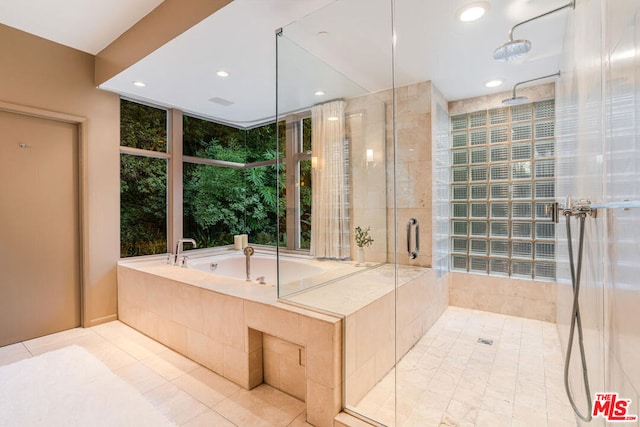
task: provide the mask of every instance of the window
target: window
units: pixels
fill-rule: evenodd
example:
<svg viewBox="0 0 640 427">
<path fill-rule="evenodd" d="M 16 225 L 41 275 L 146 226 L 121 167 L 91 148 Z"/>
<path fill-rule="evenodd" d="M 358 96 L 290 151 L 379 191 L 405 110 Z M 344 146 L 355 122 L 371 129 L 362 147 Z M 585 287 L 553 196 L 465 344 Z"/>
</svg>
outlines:
<svg viewBox="0 0 640 427">
<path fill-rule="evenodd" d="M 170 224 L 179 228 L 171 231 L 174 240 L 182 236 L 195 238 L 200 248 L 233 244 L 233 235 L 249 233 L 251 243 L 271 246 L 288 244 L 287 236 L 297 236 L 292 249 L 308 249 L 310 241 L 311 205 L 311 119 L 307 116 L 294 126 L 297 144 L 288 151 L 292 157 L 277 162 L 278 151 L 284 154 L 289 140 L 295 134 L 289 132 L 285 121 L 279 122 L 279 141 L 276 149 L 276 124 L 272 123 L 251 129 L 240 129 L 171 111 L 121 99 L 121 257 L 166 253 L 168 249 Z M 182 141 L 168 141 L 168 123 L 174 120 L 182 120 Z M 172 218 L 168 213 L 169 200 L 173 200 L 173 206 L 182 206 L 182 217 Z M 182 176 L 172 176 L 168 162 L 182 163 Z M 291 186 L 295 191 L 286 192 L 287 167 L 295 181 Z M 296 207 L 294 219 L 290 219 L 285 213 L 287 204 Z M 287 225 L 295 222 L 297 233 L 287 233 Z"/>
<path fill-rule="evenodd" d="M 184 158 L 183 179 L 184 235 L 195 238 L 199 247 L 209 247 L 233 244 L 233 235 L 248 233 L 252 243 L 267 245 L 277 245 L 277 211 L 275 126 L 271 124 L 248 130 L 243 130 L 193 117 L 183 116 L 183 148 Z"/>
<path fill-rule="evenodd" d="M 552 280 L 556 278 L 555 251 L 555 227 L 548 207 L 555 199 L 555 179 L 554 100 L 547 100 L 534 103 L 451 116 L 451 141 L 450 158 L 451 186 L 450 190 L 451 244 L 451 269 L 492 275 Z"/>
<path fill-rule="evenodd" d="M 293 172 L 281 176 L 281 181 L 286 183 L 286 187 L 295 191 L 286 193 L 286 206 L 292 206 L 294 209 L 286 209 L 286 228 L 287 232 L 285 239 L 287 249 L 300 250 L 306 250 L 310 249 L 311 229 L 312 153 L 312 144 L 311 140 L 312 128 L 312 120 L 309 112 L 288 116 L 286 123 L 286 143 L 282 150 L 285 166 L 284 170 Z"/>
<path fill-rule="evenodd" d="M 167 111 L 122 99 L 120 104 L 121 108 L 120 200 L 121 227 L 120 246 L 121 257 L 144 255 L 167 252 L 167 186 L 169 154 L 167 152 Z"/>
</svg>

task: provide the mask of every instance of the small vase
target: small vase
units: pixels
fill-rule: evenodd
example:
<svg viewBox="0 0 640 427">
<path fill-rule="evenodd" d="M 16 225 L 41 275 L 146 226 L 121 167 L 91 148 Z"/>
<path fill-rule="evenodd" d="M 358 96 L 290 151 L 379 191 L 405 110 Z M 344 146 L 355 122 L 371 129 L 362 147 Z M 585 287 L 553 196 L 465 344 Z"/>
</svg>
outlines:
<svg viewBox="0 0 640 427">
<path fill-rule="evenodd" d="M 365 262 L 364 249 L 363 247 L 358 247 L 357 252 L 357 261 L 359 265 L 364 265 Z"/>
</svg>

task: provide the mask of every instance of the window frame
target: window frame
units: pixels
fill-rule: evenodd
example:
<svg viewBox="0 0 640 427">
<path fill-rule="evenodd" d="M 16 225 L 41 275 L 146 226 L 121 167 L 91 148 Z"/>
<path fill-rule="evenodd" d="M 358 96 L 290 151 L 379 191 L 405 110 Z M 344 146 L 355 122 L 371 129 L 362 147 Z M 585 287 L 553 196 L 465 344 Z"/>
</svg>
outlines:
<svg viewBox="0 0 640 427">
<path fill-rule="evenodd" d="M 172 130 L 174 128 L 173 121 L 174 110 L 155 104 L 141 101 L 121 96 L 120 103 L 123 101 L 134 103 L 164 111 L 166 112 L 166 119 L 165 123 L 166 129 L 166 151 L 157 151 L 124 146 L 120 145 L 121 139 L 119 143 L 119 155 L 123 154 L 141 157 L 145 157 L 166 160 L 166 214 L 166 248 L 169 253 L 175 240 L 171 229 L 175 226 L 174 222 L 172 204 L 174 200 L 173 194 L 175 191 L 172 177 L 173 157 L 173 142 L 175 139 Z M 120 220 L 120 231 L 122 227 L 122 223 Z M 120 124 L 122 121 L 122 117 L 120 117 Z"/>
<path fill-rule="evenodd" d="M 304 120 L 311 117 L 311 111 L 307 110 L 299 113 L 291 114 L 286 117 L 286 150 L 284 159 L 286 175 L 286 182 L 285 189 L 295 189 L 295 191 L 286 191 L 286 202 L 287 206 L 286 213 L 287 234 L 286 243 L 286 249 L 305 253 L 309 253 L 310 249 L 301 248 L 301 229 L 300 180 L 300 161 L 311 161 L 312 157 L 311 150 L 304 152 L 303 147 Z M 293 209 L 288 207 L 293 206 Z"/>
<path fill-rule="evenodd" d="M 246 169 L 267 166 L 275 166 L 279 163 L 276 159 L 243 164 L 219 160 L 183 155 L 183 111 L 121 96 L 120 100 L 166 111 L 167 151 L 155 151 L 119 145 L 119 153 L 136 156 L 163 159 L 167 161 L 166 175 L 167 189 L 167 208 L 166 217 L 167 253 L 172 253 L 177 241 L 183 237 L 184 210 L 183 189 L 183 175 L 185 163 Z M 286 242 L 286 249 L 308 255 L 310 249 L 301 248 L 300 169 L 300 161 L 311 161 L 312 155 L 310 151 L 303 151 L 303 121 L 311 117 L 311 110 L 301 112 L 288 115 L 285 119 L 286 133 L 285 140 L 286 154 L 283 158 L 286 174 L 286 188 L 292 188 L 296 191 L 286 191 L 286 204 L 294 208 L 286 210 L 287 237 Z M 190 117 L 208 121 L 226 126 L 230 126 L 201 116 L 189 114 Z M 274 124 L 278 127 L 278 121 L 260 126 Z"/>
</svg>

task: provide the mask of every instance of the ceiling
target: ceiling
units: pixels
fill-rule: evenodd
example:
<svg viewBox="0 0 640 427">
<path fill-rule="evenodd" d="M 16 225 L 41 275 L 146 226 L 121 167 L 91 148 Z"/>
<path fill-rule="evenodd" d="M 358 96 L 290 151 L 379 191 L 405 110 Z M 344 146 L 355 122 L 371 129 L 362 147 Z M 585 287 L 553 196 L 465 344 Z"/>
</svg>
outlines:
<svg viewBox="0 0 640 427">
<path fill-rule="evenodd" d="M 279 59 L 278 113 L 298 110 L 326 100 L 379 91 L 392 87 L 393 78 L 397 87 L 431 79 L 449 101 L 509 90 L 514 83 L 557 72 L 561 62 L 564 29 L 569 9 L 519 27 L 513 37 L 530 39 L 534 49 L 525 57 L 507 64 L 492 60 L 492 51 L 507 40 L 508 32 L 513 24 L 564 5 L 557 0 L 488 0 L 491 7 L 484 17 L 474 23 L 461 23 L 455 17 L 459 8 L 475 0 L 395 0 L 396 56 L 392 69 L 390 0 L 235 0 L 228 5 L 103 84 L 100 88 L 168 107 L 175 107 L 192 114 L 243 127 L 251 127 L 273 119 L 276 113 L 276 29 L 283 26 L 283 37 L 278 37 Z M 94 54 L 161 2 L 157 0 L 59 0 L 55 8 L 46 0 L 0 0 L 0 22 Z M 488 90 L 483 83 L 494 78 L 504 79 L 504 85 Z M 230 73 L 225 79 L 215 75 L 219 69 Z M 146 87 L 134 87 L 132 81 L 145 81 Z M 318 90 L 326 91 L 322 98 L 312 94 Z M 48 23 L 45 16 L 56 16 Z"/>
<path fill-rule="evenodd" d="M 58 43 L 95 55 L 138 21 L 158 6 L 164 0 L 56 0 L 0 0 L 0 23 L 4 24 Z"/>
</svg>

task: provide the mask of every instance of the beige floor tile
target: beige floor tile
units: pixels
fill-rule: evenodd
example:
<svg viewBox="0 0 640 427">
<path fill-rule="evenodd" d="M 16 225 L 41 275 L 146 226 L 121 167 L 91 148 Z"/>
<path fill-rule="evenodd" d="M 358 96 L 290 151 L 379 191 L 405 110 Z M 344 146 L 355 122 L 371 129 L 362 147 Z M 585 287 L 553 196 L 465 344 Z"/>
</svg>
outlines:
<svg viewBox="0 0 640 427">
<path fill-rule="evenodd" d="M 201 366 L 196 363 L 174 351 L 169 349 L 168 349 L 160 353 L 142 361 L 143 364 L 149 367 L 164 377 L 169 380 L 173 380 Z"/>
<path fill-rule="evenodd" d="M 490 412 L 483 410 L 479 410 L 476 425 L 478 427 L 511 427 L 511 416 L 509 415 L 501 414 Z"/>
<path fill-rule="evenodd" d="M 564 427 L 563 422 L 575 427 L 562 385 L 562 354 L 555 324 L 492 313 L 455 307 L 449 307 L 437 322 L 402 360 L 398 366 L 398 392 L 398 397 L 414 405 L 403 414 L 398 406 L 398 414 L 404 418 L 403 426 L 464 425 L 521 425 L 528 420 L 546 425 L 548 419 L 540 420 L 549 409 L 548 422 Z M 365 415 L 383 422 L 395 412 L 392 403 L 380 404 L 381 396 L 376 385 L 355 408 Z M 479 337 L 493 339 L 493 345 L 487 346 L 476 343 Z M 425 373 L 435 369 L 429 380 L 424 381 Z M 413 396 L 420 393 L 420 386 L 424 391 L 416 402 Z M 395 386 L 385 394 L 394 396 Z"/>
<path fill-rule="evenodd" d="M 168 380 L 140 362 L 137 362 L 118 369 L 113 372 L 116 374 L 140 391 L 141 393 L 145 393 L 168 382 Z"/>
<path fill-rule="evenodd" d="M 209 409 L 182 425 L 185 427 L 235 427 L 236 425 L 219 414 L 213 410 Z"/>
<path fill-rule="evenodd" d="M 34 356 L 73 345 L 78 345 L 84 347 L 90 351 L 90 348 L 102 344 L 105 340 L 94 332 L 89 329 L 83 329 L 78 328 L 69 330 L 23 342 L 23 343 Z"/>
<path fill-rule="evenodd" d="M 166 347 L 150 338 L 119 321 L 114 321 L 91 328 L 97 333 L 123 350 L 138 360 L 144 360 L 166 350 Z"/>
<path fill-rule="evenodd" d="M 462 422 L 475 423 L 479 412 L 479 407 L 475 405 L 472 405 L 452 399 L 448 406 L 446 410 L 446 415 L 451 419 L 455 420 L 459 423 Z"/>
<path fill-rule="evenodd" d="M 13 362 L 31 356 L 31 352 L 38 354 L 75 344 L 82 346 L 99 358 L 115 373 L 138 390 L 177 425 L 198 426 L 278 426 L 307 427 L 304 403 L 269 386 L 264 384 L 251 391 L 247 391 L 181 355 L 158 343 L 120 322 L 114 321 L 88 329 L 75 329 L 13 345 L 0 348 L 0 365 Z M 211 409 L 207 405 L 214 406 L 233 415 L 233 419 L 229 416 Z"/>
<path fill-rule="evenodd" d="M 293 421 L 286 427 L 313 427 L 312 425 L 306 422 L 306 411 L 302 413 Z"/>
<path fill-rule="evenodd" d="M 173 380 L 174 384 L 207 406 L 212 407 L 226 398 L 241 390 L 239 386 L 219 375 L 203 367 L 198 367 L 192 371 Z"/>
<path fill-rule="evenodd" d="M 571 420 L 553 417 L 548 417 L 547 422 L 547 426 L 550 427 L 575 427 L 578 425 L 577 424 L 575 419 Z"/>
<path fill-rule="evenodd" d="M 10 345 L 0 347 L 0 366 L 5 365 L 19 361 L 33 356 L 31 354 L 22 342 Z"/>
<path fill-rule="evenodd" d="M 208 410 L 206 406 L 170 382 L 168 382 L 144 394 L 146 398 L 154 404 L 154 406 L 170 420 L 175 423 L 181 425 L 187 422 Z"/>
<path fill-rule="evenodd" d="M 242 389 L 214 406 L 214 410 L 239 426 L 286 426 L 299 416 L 304 410 L 304 403 L 267 385 L 263 384 L 250 391 Z"/>
<path fill-rule="evenodd" d="M 123 367 L 136 363 L 136 359 L 120 348 L 113 345 L 100 337 L 101 341 L 83 345 L 86 349 L 113 371 L 117 370 Z"/>
<path fill-rule="evenodd" d="M 119 338 L 133 331 L 137 334 L 142 335 L 127 325 L 117 320 L 113 321 L 94 326 L 91 329 L 102 336 L 111 341 L 115 339 Z"/>
<path fill-rule="evenodd" d="M 25 341 L 23 343 L 29 350 L 33 354 L 40 354 L 51 350 L 37 351 L 40 347 L 53 347 L 50 349 L 55 349 L 65 347 L 73 344 L 78 338 L 89 335 L 93 335 L 95 334 L 91 329 L 79 328 L 72 329 Z"/>
</svg>

